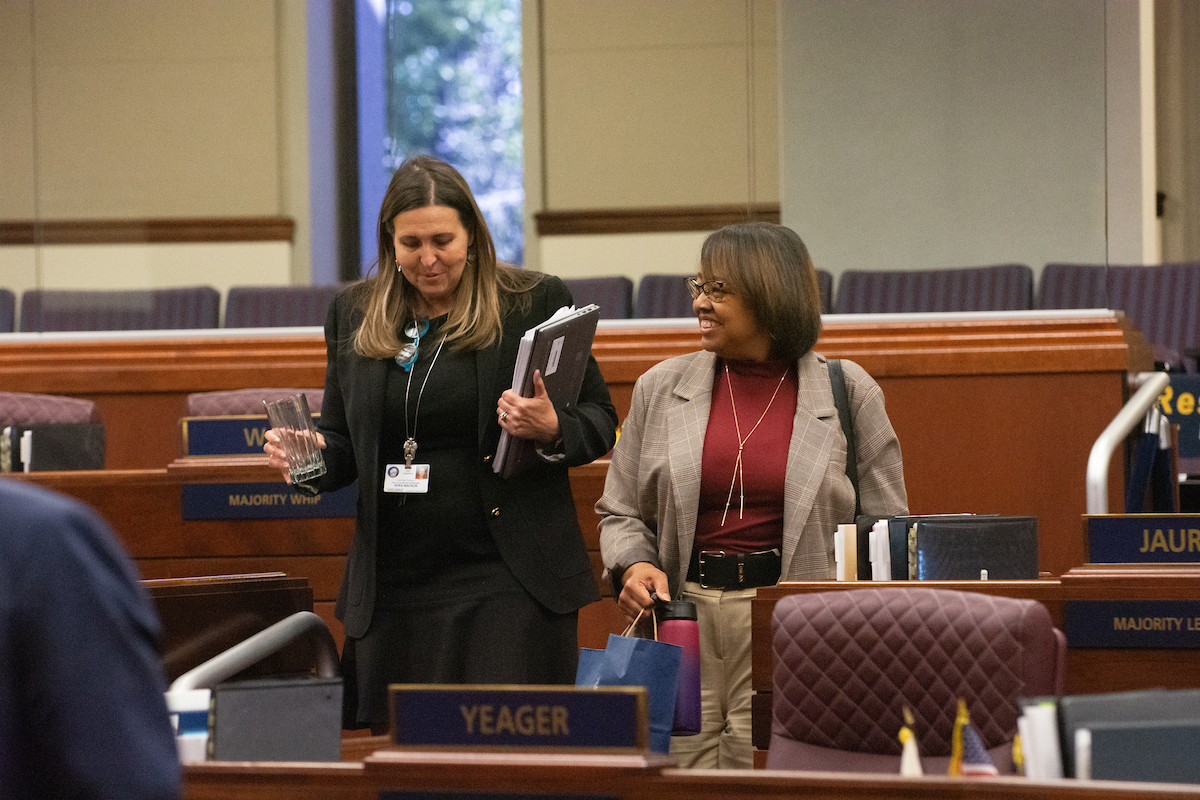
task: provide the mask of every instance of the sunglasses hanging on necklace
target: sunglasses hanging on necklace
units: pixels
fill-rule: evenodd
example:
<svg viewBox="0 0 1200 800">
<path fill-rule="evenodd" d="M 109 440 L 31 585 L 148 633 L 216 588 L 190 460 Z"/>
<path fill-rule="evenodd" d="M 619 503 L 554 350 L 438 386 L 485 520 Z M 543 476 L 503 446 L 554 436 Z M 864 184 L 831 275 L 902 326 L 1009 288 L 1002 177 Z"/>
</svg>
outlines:
<svg viewBox="0 0 1200 800">
<path fill-rule="evenodd" d="M 395 357 L 396 362 L 407 372 L 411 372 L 417 358 L 420 340 L 427 332 L 429 328 L 429 319 L 423 317 L 417 320 L 410 321 L 405 327 L 403 332 L 411 341 L 403 345 Z"/>
</svg>

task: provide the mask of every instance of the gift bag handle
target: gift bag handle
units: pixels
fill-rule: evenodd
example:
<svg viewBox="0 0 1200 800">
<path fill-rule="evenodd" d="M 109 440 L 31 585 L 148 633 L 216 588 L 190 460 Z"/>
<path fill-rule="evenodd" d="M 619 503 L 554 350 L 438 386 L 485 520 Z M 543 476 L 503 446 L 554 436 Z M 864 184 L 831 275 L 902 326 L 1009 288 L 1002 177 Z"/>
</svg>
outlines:
<svg viewBox="0 0 1200 800">
<path fill-rule="evenodd" d="M 647 609 L 642 607 L 636 617 L 622 633 L 623 636 L 630 636 L 632 632 Z M 658 642 L 657 621 L 657 615 L 652 611 L 651 616 L 653 623 L 653 640 Z"/>
</svg>

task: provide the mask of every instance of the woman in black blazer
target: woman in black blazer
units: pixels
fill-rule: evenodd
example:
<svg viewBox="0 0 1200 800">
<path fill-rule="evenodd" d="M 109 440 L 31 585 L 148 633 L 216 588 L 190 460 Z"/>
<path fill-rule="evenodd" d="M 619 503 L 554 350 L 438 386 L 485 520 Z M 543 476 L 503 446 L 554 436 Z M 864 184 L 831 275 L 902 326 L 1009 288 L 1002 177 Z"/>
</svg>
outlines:
<svg viewBox="0 0 1200 800">
<path fill-rule="evenodd" d="M 588 463 L 612 448 L 617 417 L 595 359 L 589 359 L 578 403 L 554 408 L 538 376 L 535 397 L 525 399 L 510 390 L 519 341 L 524 332 L 572 300 L 560 279 L 498 263 L 490 233 L 463 177 L 448 164 L 425 156 L 406 161 L 392 177 L 378 221 L 379 268 L 374 275 L 344 290 L 332 303 L 326 322 L 327 372 L 319 426 L 328 471 L 312 487 L 325 492 L 358 481 L 357 520 L 335 612 L 345 627 L 346 726 L 387 730 L 386 688 L 389 683 L 573 683 L 578 655 L 577 611 L 599 597 L 569 491 L 568 467 Z M 540 462 L 530 471 L 506 481 L 494 473 L 492 459 L 502 429 L 537 443 Z M 287 469 L 271 433 L 265 449 L 273 466 Z"/>
</svg>

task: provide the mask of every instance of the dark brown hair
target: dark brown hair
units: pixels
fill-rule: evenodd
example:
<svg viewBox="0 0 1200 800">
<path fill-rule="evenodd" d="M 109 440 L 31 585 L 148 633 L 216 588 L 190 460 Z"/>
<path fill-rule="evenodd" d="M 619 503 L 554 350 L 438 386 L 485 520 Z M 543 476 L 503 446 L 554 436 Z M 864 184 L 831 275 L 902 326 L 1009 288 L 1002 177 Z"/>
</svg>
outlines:
<svg viewBox="0 0 1200 800">
<path fill-rule="evenodd" d="M 821 331 L 821 305 L 817 274 L 805 245 L 797 234 L 785 226 L 764 222 L 750 222 L 726 226 L 707 236 L 701 250 L 700 275 L 702 280 L 718 279 L 724 281 L 728 289 L 739 297 L 758 323 L 770 335 L 771 359 L 797 360 L 813 348 Z"/>
</svg>

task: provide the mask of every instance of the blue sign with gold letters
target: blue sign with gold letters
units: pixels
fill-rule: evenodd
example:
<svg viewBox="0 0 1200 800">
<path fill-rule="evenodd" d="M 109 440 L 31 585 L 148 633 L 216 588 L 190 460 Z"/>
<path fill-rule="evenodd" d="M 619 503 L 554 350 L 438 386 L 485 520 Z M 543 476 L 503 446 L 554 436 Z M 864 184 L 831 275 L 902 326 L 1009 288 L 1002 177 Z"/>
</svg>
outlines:
<svg viewBox="0 0 1200 800">
<path fill-rule="evenodd" d="M 612 749 L 639 752 L 647 750 L 649 733 L 645 687 L 614 687 L 597 688 L 553 686 L 459 686 L 395 685 L 389 687 L 394 720 L 393 739 L 398 746 L 447 747 L 458 749 L 516 748 L 546 750 Z"/>
<path fill-rule="evenodd" d="M 1070 648 L 1200 648 L 1200 601 L 1192 600 L 1064 600 L 1064 634 Z"/>
<path fill-rule="evenodd" d="M 1093 563 L 1200 563 L 1200 516 L 1181 514 L 1160 515 L 1150 514 L 1132 514 L 1128 515 L 1091 515 L 1086 518 L 1089 561 Z"/>
<path fill-rule="evenodd" d="M 262 455 L 266 432 L 270 427 L 266 415 L 248 415 L 244 416 L 205 417 L 189 417 L 182 420 L 183 453 L 187 456 L 254 455 Z M 314 420 L 320 416 L 314 413 Z"/>
<path fill-rule="evenodd" d="M 357 496 L 357 483 L 338 490 L 314 496 L 299 491 L 284 482 L 259 482 L 255 483 L 186 483 L 182 485 L 182 516 L 183 520 L 226 519 L 322 518 L 355 516 Z"/>
<path fill-rule="evenodd" d="M 1158 400 L 1160 410 L 1167 416 L 1171 423 L 1179 425 L 1179 458 L 1200 458 L 1200 408 L 1197 403 L 1200 398 L 1200 374 L 1170 373 L 1168 386 Z"/>
</svg>

